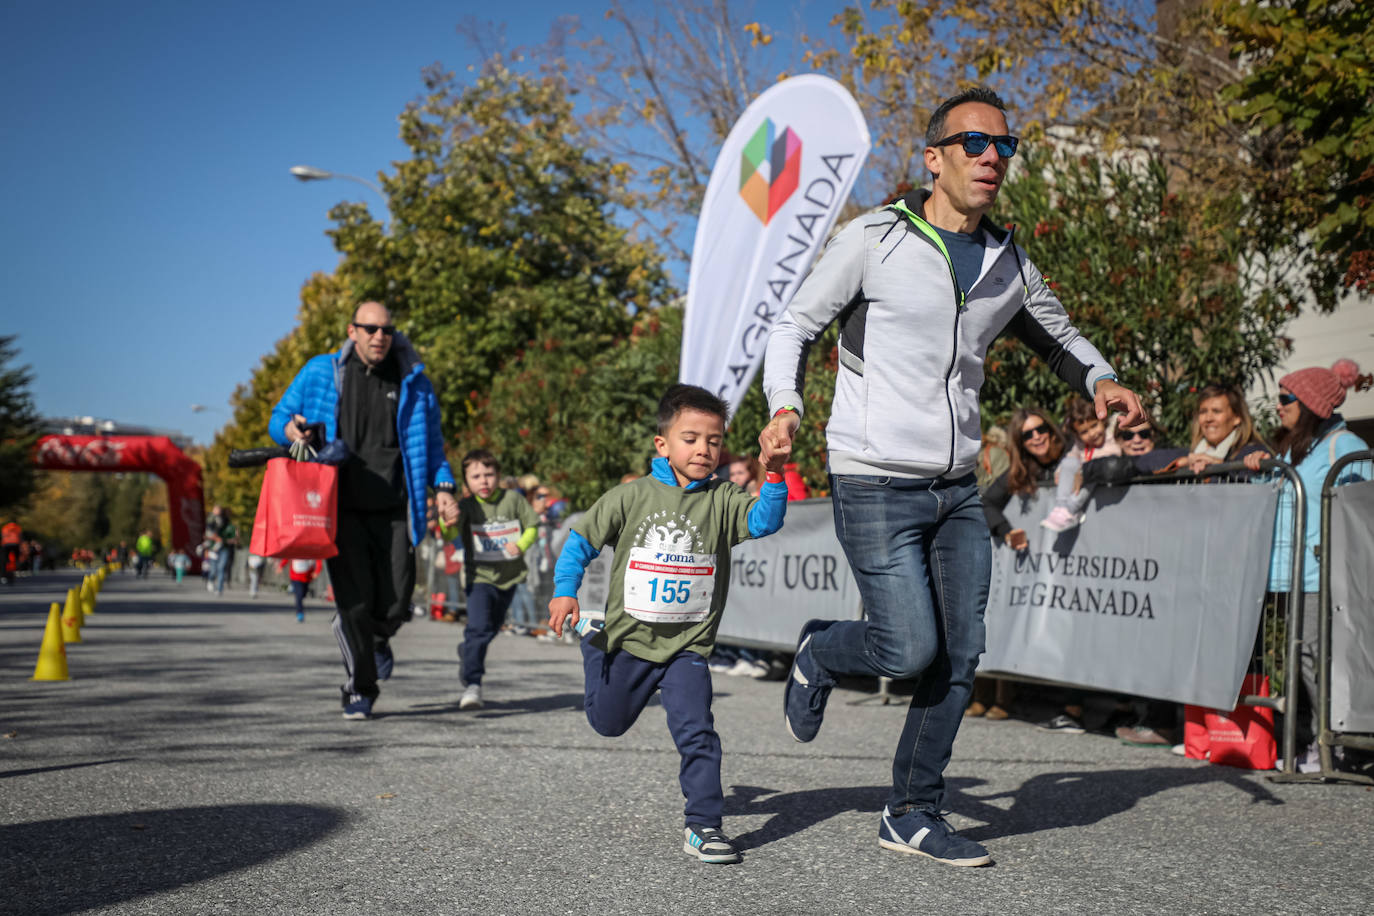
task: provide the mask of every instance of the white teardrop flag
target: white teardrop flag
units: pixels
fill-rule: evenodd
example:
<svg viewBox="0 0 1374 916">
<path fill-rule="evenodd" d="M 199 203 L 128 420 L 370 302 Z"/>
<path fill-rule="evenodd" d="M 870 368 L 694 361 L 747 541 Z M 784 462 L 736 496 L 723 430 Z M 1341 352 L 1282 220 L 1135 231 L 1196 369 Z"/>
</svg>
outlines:
<svg viewBox="0 0 1374 916">
<path fill-rule="evenodd" d="M 871 141 L 864 117 L 850 94 L 835 80 L 810 73 L 788 79 L 770 88 L 749 106 L 729 134 L 718 157 L 707 188 L 696 233 L 689 278 L 679 376 L 680 381 L 706 387 L 727 401 L 733 415 L 756 372 L 774 322 L 779 318 L 822 247 L 869 150 Z"/>
</svg>

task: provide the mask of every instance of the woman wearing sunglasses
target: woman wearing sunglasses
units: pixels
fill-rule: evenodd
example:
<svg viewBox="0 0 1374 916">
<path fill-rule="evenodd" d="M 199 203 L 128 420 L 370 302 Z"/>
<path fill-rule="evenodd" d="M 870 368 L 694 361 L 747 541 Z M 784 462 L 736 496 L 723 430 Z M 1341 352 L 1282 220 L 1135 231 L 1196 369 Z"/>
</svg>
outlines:
<svg viewBox="0 0 1374 916">
<path fill-rule="evenodd" d="M 1112 420 L 1109 436 L 1119 444 L 1123 455 L 1132 459 L 1136 468 L 1142 473 L 1153 473 L 1164 470 L 1190 454 L 1189 449 L 1169 447 L 1165 444 L 1163 431 L 1156 425 L 1154 419 L 1147 415 L 1145 425 L 1136 430 L 1121 430 L 1115 416 Z"/>
<path fill-rule="evenodd" d="M 1298 741 L 1309 750 L 1299 758 L 1299 769 L 1318 768 L 1315 743 L 1316 721 L 1313 703 L 1316 697 L 1317 597 L 1319 584 L 1320 494 L 1327 475 L 1338 458 L 1370 447 L 1349 429 L 1336 409 L 1345 401 L 1347 391 L 1362 379 L 1356 362 L 1341 358 L 1329 369 L 1316 367 L 1299 370 L 1281 378 L 1277 403 L 1280 429 L 1275 438 L 1275 454 L 1294 467 L 1306 490 L 1305 546 L 1302 566 L 1303 586 L 1301 668 L 1303 691 L 1299 698 Z M 1289 592 L 1292 557 L 1291 529 L 1293 508 L 1289 488 L 1286 484 L 1280 494 L 1268 586 L 1271 592 Z M 1360 461 L 1346 466 L 1337 485 L 1372 479 L 1370 462 Z M 1256 451 L 1244 458 L 1247 467 L 1257 472 L 1262 461 L 1272 456 L 1268 451 Z"/>
<path fill-rule="evenodd" d="M 1041 483 L 1053 483 L 1056 469 L 1065 451 L 1065 444 L 1054 421 L 1040 408 L 1031 407 L 1015 410 L 1007 426 L 1010 443 L 1010 468 L 992 483 L 983 494 L 983 510 L 992 536 L 1018 551 L 1028 549 L 1029 542 L 1025 529 L 1013 529 L 1003 511 L 1014 495 L 1034 498 Z"/>
<path fill-rule="evenodd" d="M 1029 548 L 1029 540 L 1025 529 L 1012 528 L 1003 511 L 1013 496 L 1034 498 L 1040 485 L 1054 484 L 1055 475 L 1067 447 L 1054 420 L 1040 408 L 1029 407 L 1016 410 L 1006 426 L 1010 443 L 1011 467 L 982 494 L 983 510 L 993 538 L 1020 552 Z M 975 684 L 974 701 L 966 711 L 967 715 L 999 719 L 1007 717 L 1006 705 L 1011 696 L 1010 685 L 1000 680 L 979 678 Z M 1039 725 L 1043 729 L 1069 734 L 1082 734 L 1085 730 L 1082 719 L 1084 712 L 1082 692 L 1071 692 L 1061 713 Z M 994 692 L 993 703 L 986 706 L 989 689 Z"/>
</svg>

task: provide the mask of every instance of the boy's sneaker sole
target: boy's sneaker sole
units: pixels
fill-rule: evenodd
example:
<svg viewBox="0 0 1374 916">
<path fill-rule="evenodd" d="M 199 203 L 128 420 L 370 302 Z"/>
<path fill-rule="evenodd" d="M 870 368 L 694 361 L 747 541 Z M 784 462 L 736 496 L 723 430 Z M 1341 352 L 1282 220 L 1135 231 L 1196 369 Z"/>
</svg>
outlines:
<svg viewBox="0 0 1374 916">
<path fill-rule="evenodd" d="M 959 836 L 942 817 L 918 816 L 911 818 L 907 816 L 894 817 L 885 806 L 880 822 L 878 842 L 882 848 L 904 853 L 919 855 L 947 865 L 959 867 L 977 867 L 992 864 L 992 858 L 985 848 L 975 842 Z M 908 821 L 907 826 L 912 818 L 920 825 L 912 834 L 909 840 L 903 840 L 899 825 L 903 821 Z M 925 842 L 935 851 L 928 851 L 920 848 Z"/>
<path fill-rule="evenodd" d="M 909 854 L 918 855 L 948 865 L 959 867 L 977 867 L 991 864 L 992 860 L 990 854 L 979 857 L 951 859 L 940 858 L 925 852 L 915 847 L 903 843 L 887 840 L 879 837 L 879 845 L 883 848 Z"/>
</svg>

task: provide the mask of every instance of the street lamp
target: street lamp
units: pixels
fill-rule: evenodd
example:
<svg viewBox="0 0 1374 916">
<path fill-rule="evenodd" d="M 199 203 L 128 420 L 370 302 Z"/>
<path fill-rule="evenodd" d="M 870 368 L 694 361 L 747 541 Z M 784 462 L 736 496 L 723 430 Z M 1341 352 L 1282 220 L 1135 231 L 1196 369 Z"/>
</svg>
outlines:
<svg viewBox="0 0 1374 916">
<path fill-rule="evenodd" d="M 299 165 L 290 168 L 289 172 L 302 182 L 317 180 L 326 180 L 335 178 L 349 180 L 359 183 L 369 188 L 385 201 L 386 197 L 380 187 L 373 182 L 357 176 L 329 171 L 305 165 Z"/>
</svg>

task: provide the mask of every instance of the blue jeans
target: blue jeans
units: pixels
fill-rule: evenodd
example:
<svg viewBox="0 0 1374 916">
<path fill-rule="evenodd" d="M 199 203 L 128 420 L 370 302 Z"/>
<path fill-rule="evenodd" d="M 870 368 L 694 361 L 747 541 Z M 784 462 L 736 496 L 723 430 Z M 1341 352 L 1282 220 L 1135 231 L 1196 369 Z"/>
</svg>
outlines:
<svg viewBox="0 0 1374 916">
<path fill-rule="evenodd" d="M 680 786 L 685 799 L 684 824 L 721 828 L 724 803 L 721 775 L 722 747 L 711 713 L 713 694 L 711 676 L 705 657 L 685 649 L 666 662 L 658 663 L 642 660 L 621 649 L 608 655 L 593 645 L 590 637 L 580 643 L 584 661 L 585 689 L 584 709 L 589 723 L 598 734 L 608 737 L 619 737 L 631 727 L 657 691 L 660 697 L 670 732 L 680 755 Z"/>
<path fill-rule="evenodd" d="M 234 549 L 222 547 L 217 556 L 214 578 L 217 593 L 222 594 L 226 581 L 229 576 L 235 553 Z"/>
<path fill-rule="evenodd" d="M 460 677 L 464 685 L 481 684 L 485 673 L 485 658 L 489 644 L 498 635 L 505 621 L 516 587 L 501 589 L 489 584 L 477 583 L 467 593 L 467 620 L 463 638 L 458 647 L 460 662 Z"/>
<path fill-rule="evenodd" d="M 972 687 L 973 676 L 985 641 L 984 616 L 991 570 L 991 542 L 973 474 L 955 480 L 831 475 L 836 531 L 856 578 L 867 618 L 860 621 L 839 621 L 812 636 L 812 658 L 832 675 L 869 675 L 917 681 L 893 763 L 893 788 L 887 805 L 897 815 L 913 808 L 938 813 L 944 804 L 944 772 Z"/>
</svg>

